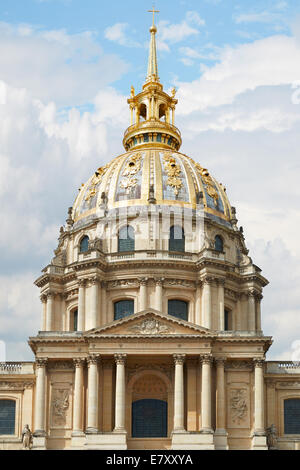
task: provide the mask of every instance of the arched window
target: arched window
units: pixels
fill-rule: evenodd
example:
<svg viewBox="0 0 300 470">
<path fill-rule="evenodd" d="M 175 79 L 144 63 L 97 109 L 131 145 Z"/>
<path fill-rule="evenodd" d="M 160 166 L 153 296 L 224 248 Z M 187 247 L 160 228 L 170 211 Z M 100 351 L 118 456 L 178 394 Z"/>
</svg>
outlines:
<svg viewBox="0 0 300 470">
<path fill-rule="evenodd" d="M 172 226 L 170 229 L 169 247 L 169 251 L 185 252 L 185 237 L 183 228 L 180 226 Z"/>
<path fill-rule="evenodd" d="M 159 117 L 160 121 L 163 117 L 166 119 L 166 108 L 165 103 L 164 105 L 163 103 L 159 105 Z"/>
<path fill-rule="evenodd" d="M 284 434 L 300 434 L 300 398 L 288 399 L 284 400 Z"/>
<path fill-rule="evenodd" d="M 175 317 L 183 320 L 188 321 L 188 303 L 184 301 L 180 300 L 169 300 L 168 303 L 168 314 Z"/>
<path fill-rule="evenodd" d="M 143 103 L 142 103 L 139 110 L 139 115 L 141 119 L 142 120 L 146 120 L 147 114 L 147 108 L 145 104 Z"/>
<path fill-rule="evenodd" d="M 133 227 L 129 226 L 128 226 L 121 228 L 119 232 L 118 243 L 118 250 L 119 252 L 123 252 L 134 251 L 135 247 L 135 233 Z"/>
<path fill-rule="evenodd" d="M 225 309 L 224 314 L 224 330 L 227 331 L 231 329 L 230 324 L 230 311 L 227 309 Z"/>
<path fill-rule="evenodd" d="M 73 312 L 73 331 L 78 331 L 78 309 L 75 309 Z"/>
<path fill-rule="evenodd" d="M 87 236 L 85 236 L 81 239 L 80 244 L 80 253 L 84 253 L 88 251 L 89 237 Z"/>
<path fill-rule="evenodd" d="M 133 314 L 134 312 L 134 301 L 132 300 L 120 300 L 122 301 L 115 302 L 114 305 L 114 320 L 118 320 L 125 317 Z"/>
<path fill-rule="evenodd" d="M 215 240 L 215 249 L 216 251 L 223 252 L 224 251 L 223 240 L 221 237 L 222 236 L 216 235 Z"/>
<path fill-rule="evenodd" d="M 0 400 L 0 435 L 14 435 L 15 433 L 15 422 L 16 402 L 13 400 Z"/>
</svg>

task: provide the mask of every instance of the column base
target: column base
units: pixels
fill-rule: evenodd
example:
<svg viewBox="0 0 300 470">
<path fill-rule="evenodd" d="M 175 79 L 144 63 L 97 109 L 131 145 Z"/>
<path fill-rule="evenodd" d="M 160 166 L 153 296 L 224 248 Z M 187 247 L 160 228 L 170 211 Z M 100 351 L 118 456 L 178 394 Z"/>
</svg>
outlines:
<svg viewBox="0 0 300 470">
<path fill-rule="evenodd" d="M 262 432 L 254 432 L 252 435 L 252 442 L 251 449 L 254 450 L 268 450 L 267 441 L 267 439 L 264 431 L 260 431 Z"/>
<path fill-rule="evenodd" d="M 99 432 L 98 428 L 90 427 L 86 429 L 85 434 L 98 434 Z"/>
<path fill-rule="evenodd" d="M 225 429 L 219 429 L 215 431 L 214 435 L 214 439 L 215 449 L 218 450 L 229 450 L 227 435 L 228 437 L 228 434 Z"/>
<path fill-rule="evenodd" d="M 127 431 L 121 432 L 104 433 L 90 434 L 86 434 L 85 449 L 105 450 L 127 450 Z"/>
<path fill-rule="evenodd" d="M 182 431 L 172 431 L 172 439 L 171 450 L 213 450 L 215 449 L 213 432 L 209 433 L 205 433 Z"/>
<path fill-rule="evenodd" d="M 47 448 L 47 440 L 46 433 L 43 431 L 36 431 L 33 435 L 32 450 L 46 450 Z"/>
<path fill-rule="evenodd" d="M 86 436 L 84 432 L 82 431 L 73 431 L 71 435 L 71 446 L 73 450 L 79 449 L 83 447 L 85 444 L 86 440 Z"/>
</svg>

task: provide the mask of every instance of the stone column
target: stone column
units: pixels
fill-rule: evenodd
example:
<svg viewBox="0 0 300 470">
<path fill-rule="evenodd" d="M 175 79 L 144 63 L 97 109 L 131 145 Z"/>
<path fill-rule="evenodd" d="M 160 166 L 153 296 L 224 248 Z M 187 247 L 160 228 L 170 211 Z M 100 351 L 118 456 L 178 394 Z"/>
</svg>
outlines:
<svg viewBox="0 0 300 470">
<path fill-rule="evenodd" d="M 219 330 L 224 331 L 225 327 L 225 315 L 224 296 L 224 292 L 225 280 L 223 279 L 219 279 L 218 282 L 218 294 L 219 314 Z"/>
<path fill-rule="evenodd" d="M 174 427 L 173 432 L 180 432 L 184 431 L 184 380 L 183 367 L 185 358 L 185 354 L 177 354 L 179 355 L 174 354 L 173 356 L 175 364 L 175 373 L 174 396 Z"/>
<path fill-rule="evenodd" d="M 41 331 L 45 331 L 46 330 L 46 326 L 47 310 L 47 297 L 46 295 L 42 295 L 41 294 L 40 299 L 42 303 L 42 316 L 41 327 Z"/>
<path fill-rule="evenodd" d="M 102 282 L 101 285 L 102 286 L 101 293 L 101 315 L 100 324 L 103 325 L 107 323 L 108 323 L 107 313 L 106 296 L 107 283 L 106 282 Z"/>
<path fill-rule="evenodd" d="M 116 381 L 115 404 L 115 425 L 114 432 L 126 433 L 125 426 L 125 395 L 126 391 L 125 382 L 125 370 L 126 354 L 115 354 L 116 370 Z"/>
<path fill-rule="evenodd" d="M 140 309 L 141 311 L 146 309 L 147 307 L 147 280 L 145 277 L 144 279 L 140 279 Z"/>
<path fill-rule="evenodd" d="M 37 358 L 36 361 L 36 380 L 35 403 L 35 422 L 34 429 L 35 427 L 34 435 L 37 437 L 43 437 L 46 435 L 45 420 L 45 414 L 46 392 L 46 370 L 47 358 Z"/>
<path fill-rule="evenodd" d="M 52 331 L 52 330 L 54 327 L 54 294 L 53 292 L 49 292 L 47 295 L 47 310 L 46 327 L 46 331 Z"/>
<path fill-rule="evenodd" d="M 78 331 L 84 331 L 85 329 L 85 280 L 83 279 L 79 279 L 78 282 L 78 325 L 77 327 Z"/>
<path fill-rule="evenodd" d="M 201 432 L 209 434 L 213 433 L 212 429 L 211 416 L 211 369 L 212 357 L 209 355 L 199 356 L 202 364 L 202 375 L 201 398 L 201 411 L 202 421 Z"/>
<path fill-rule="evenodd" d="M 226 433 L 225 428 L 226 424 L 225 423 L 225 413 L 226 409 L 225 398 L 225 375 L 224 370 L 225 358 L 217 358 L 216 361 L 217 374 L 216 387 L 216 430 L 220 433 Z"/>
<path fill-rule="evenodd" d="M 162 297 L 163 283 L 163 279 L 156 279 L 155 282 L 156 286 L 155 295 L 155 308 L 160 312 L 162 312 L 163 307 L 162 304 Z"/>
<path fill-rule="evenodd" d="M 202 312 L 203 326 L 206 328 L 210 329 L 211 327 L 211 318 L 212 314 L 211 303 L 211 280 L 209 279 L 205 279 L 203 283 L 202 300 Z"/>
<path fill-rule="evenodd" d="M 61 293 L 60 295 L 61 301 L 61 307 L 60 311 L 61 319 L 61 325 L 62 331 L 66 331 L 66 295 L 65 293 Z"/>
<path fill-rule="evenodd" d="M 262 330 L 261 323 L 261 301 L 263 297 L 260 293 L 256 298 L 256 330 L 260 331 Z"/>
<path fill-rule="evenodd" d="M 239 331 L 242 329 L 241 316 L 241 294 L 237 294 L 236 301 L 236 316 L 235 314 L 236 322 L 235 328 L 238 332 Z"/>
<path fill-rule="evenodd" d="M 98 316 L 99 296 L 99 289 L 98 280 L 96 277 L 91 280 L 92 283 L 91 288 L 91 301 L 90 314 L 91 318 L 90 323 L 90 328 L 96 328 L 98 325 Z"/>
<path fill-rule="evenodd" d="M 250 291 L 248 294 L 248 330 L 251 331 L 255 331 L 255 318 L 256 314 L 255 307 L 255 295 L 254 291 Z"/>
<path fill-rule="evenodd" d="M 265 363 L 264 359 L 254 359 L 255 371 L 255 376 L 254 399 L 254 433 L 257 435 L 265 435 L 264 412 L 264 363 Z"/>
<path fill-rule="evenodd" d="M 201 285 L 202 285 L 200 281 L 197 281 L 196 286 L 196 294 L 195 303 L 195 324 L 200 325 L 201 325 Z"/>
<path fill-rule="evenodd" d="M 267 401 L 266 399 L 267 407 L 266 413 L 267 417 L 267 427 L 269 427 L 276 422 L 276 379 L 272 378 L 273 379 L 267 379 L 266 381 L 267 395 Z"/>
<path fill-rule="evenodd" d="M 82 414 L 83 408 L 83 369 L 85 361 L 86 360 L 79 358 L 74 359 L 75 371 L 74 397 L 73 414 L 73 429 L 72 436 L 81 435 L 83 434 L 83 418 Z"/>
<path fill-rule="evenodd" d="M 89 356 L 87 360 L 88 362 L 88 403 L 87 424 L 87 428 L 86 432 L 90 434 L 98 432 L 98 384 L 99 380 L 98 373 L 98 363 L 100 358 L 97 354 L 93 356 Z"/>
</svg>

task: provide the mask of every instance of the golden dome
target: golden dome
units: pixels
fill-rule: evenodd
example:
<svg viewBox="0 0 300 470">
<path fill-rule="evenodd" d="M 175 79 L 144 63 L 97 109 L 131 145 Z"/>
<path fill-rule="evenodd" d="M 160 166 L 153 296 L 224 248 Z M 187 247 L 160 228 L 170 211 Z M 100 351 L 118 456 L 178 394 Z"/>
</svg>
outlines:
<svg viewBox="0 0 300 470">
<path fill-rule="evenodd" d="M 103 210 L 105 214 L 111 210 L 135 206 L 148 206 L 154 204 L 158 206 L 179 206 L 183 208 L 196 209 L 203 206 L 205 213 L 219 222 L 229 223 L 232 218 L 232 210 L 226 194 L 225 188 L 212 177 L 207 170 L 190 158 L 178 151 L 182 143 L 180 131 L 174 126 L 176 101 L 175 97 L 176 91 L 174 87 L 170 95 L 164 91 L 158 75 L 155 33 L 157 28 L 153 25 L 150 30 L 151 35 L 147 75 L 142 91 L 136 95 L 133 85 L 128 103 L 131 113 L 131 124 L 125 132 L 123 142 L 126 152 L 97 170 L 87 183 L 82 186 L 73 208 L 72 216 L 75 224 L 81 221 L 85 223 L 98 217 L 103 217 Z"/>
<path fill-rule="evenodd" d="M 89 180 L 81 188 L 73 208 L 73 218 L 75 223 L 80 220 L 98 218 L 100 209 L 105 207 L 107 211 L 130 206 L 148 206 L 152 204 L 159 206 L 177 206 L 195 209 L 202 204 L 206 213 L 220 221 L 228 221 L 232 218 L 231 207 L 226 194 L 226 189 L 211 176 L 208 171 L 189 157 L 179 152 L 154 147 L 127 152 L 119 156 L 106 165 L 99 168 Z"/>
</svg>

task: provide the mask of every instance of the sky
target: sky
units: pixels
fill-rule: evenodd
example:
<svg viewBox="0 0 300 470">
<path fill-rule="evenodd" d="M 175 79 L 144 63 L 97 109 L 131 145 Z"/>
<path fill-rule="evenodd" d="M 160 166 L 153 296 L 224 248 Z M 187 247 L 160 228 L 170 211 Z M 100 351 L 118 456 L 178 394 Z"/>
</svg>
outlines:
<svg viewBox="0 0 300 470">
<path fill-rule="evenodd" d="M 0 0 L 0 272 L 0 346 L 6 345 L 6 360 L 34 360 L 26 339 L 39 331 L 41 320 L 41 306 L 38 289 L 33 283 L 53 256 L 59 234 L 59 227 L 65 223 L 68 208 L 73 204 L 78 189 L 98 167 L 123 152 L 122 137 L 130 118 L 127 102 L 131 85 L 140 90 L 146 74 L 152 2 L 143 0 L 104 2 L 96 0 Z M 188 0 L 184 1 L 158 0 L 154 6 L 161 12 L 156 16 L 159 74 L 166 90 L 176 87 L 178 101 L 176 123 L 184 137 L 181 151 L 196 160 L 227 188 L 227 193 L 242 226 L 250 256 L 270 283 L 264 290 L 262 306 L 263 332 L 275 340 L 267 356 L 267 360 L 300 360 L 300 182 L 299 138 L 300 124 L 300 2 L 296 0 Z"/>
</svg>

